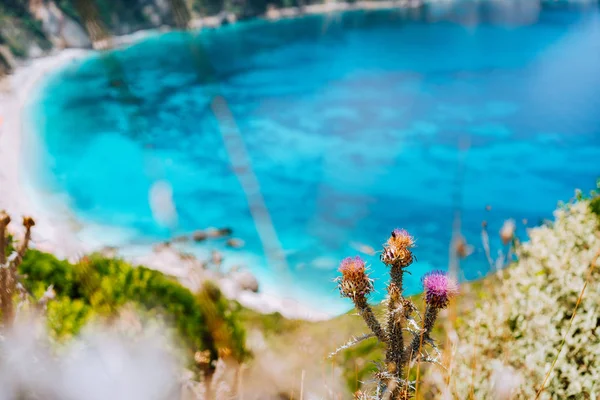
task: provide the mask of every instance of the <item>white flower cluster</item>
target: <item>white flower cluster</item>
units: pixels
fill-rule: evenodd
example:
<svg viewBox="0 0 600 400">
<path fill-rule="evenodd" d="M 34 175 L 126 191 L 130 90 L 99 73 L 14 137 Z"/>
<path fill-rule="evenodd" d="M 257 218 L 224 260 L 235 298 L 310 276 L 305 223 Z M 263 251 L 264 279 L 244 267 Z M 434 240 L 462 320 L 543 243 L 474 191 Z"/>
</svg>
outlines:
<svg viewBox="0 0 600 400">
<path fill-rule="evenodd" d="M 482 291 L 474 307 L 461 316 L 457 329 L 457 343 L 453 351 L 453 358 L 449 369 L 450 379 L 448 386 L 438 388 L 442 392 L 451 391 L 455 398 L 500 399 L 535 398 L 559 350 L 560 354 L 539 399 L 600 399 L 600 265 L 590 268 L 600 248 L 600 234 L 598 217 L 589 210 L 589 201 L 580 201 L 555 211 L 555 224 L 531 229 L 529 233 L 530 239 L 516 250 L 520 260 L 503 272 L 501 282 L 488 282 L 488 288 Z M 587 278 L 587 286 L 570 327 L 570 320 Z"/>
</svg>

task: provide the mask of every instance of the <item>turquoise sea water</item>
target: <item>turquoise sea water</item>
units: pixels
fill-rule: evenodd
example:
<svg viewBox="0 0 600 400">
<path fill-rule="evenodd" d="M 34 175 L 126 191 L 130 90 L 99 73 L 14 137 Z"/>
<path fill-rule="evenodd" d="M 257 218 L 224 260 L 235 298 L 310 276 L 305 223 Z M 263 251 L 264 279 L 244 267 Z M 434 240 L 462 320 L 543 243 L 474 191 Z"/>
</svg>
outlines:
<svg viewBox="0 0 600 400">
<path fill-rule="evenodd" d="M 417 259 L 407 282 L 407 292 L 418 292 L 420 275 L 431 269 L 446 269 L 454 211 L 461 210 L 462 233 L 475 247 L 475 253 L 461 264 L 463 278 L 474 279 L 489 271 L 480 243 L 481 220 L 488 220 L 495 253 L 499 247 L 497 233 L 506 218 L 515 218 L 523 234 L 523 218 L 532 226 L 551 216 L 558 200 L 571 198 L 574 188 L 590 189 L 600 173 L 600 15 L 596 7 L 540 7 L 536 1 L 498 2 L 462 2 L 413 10 L 359 11 L 273 22 L 255 21 L 197 33 L 169 33 L 146 40 L 127 49 L 93 57 L 68 66 L 49 81 L 35 106 L 36 128 L 47 155 L 37 174 L 38 184 L 69 197 L 71 206 L 82 220 L 133 231 L 131 239 L 141 244 L 211 226 L 228 226 L 247 244 L 234 259 L 248 259 L 263 283 L 329 311 L 348 307 L 334 290 L 335 264 L 344 256 L 357 254 L 360 243 L 379 248 L 394 227 L 405 227 L 417 237 Z M 171 185 L 178 221 L 169 227 L 154 220 L 149 201 L 149 189 L 159 180 Z M 364 256 L 372 264 L 381 298 L 385 273 L 376 256 Z M 220 241 L 191 246 L 192 251 L 225 247 Z M 220 115 L 230 112 L 236 124 L 218 122 L 214 110 Z M 124 244 L 107 235 L 106 244 Z M 284 278 L 281 269 L 288 269 L 292 278 Z"/>
</svg>

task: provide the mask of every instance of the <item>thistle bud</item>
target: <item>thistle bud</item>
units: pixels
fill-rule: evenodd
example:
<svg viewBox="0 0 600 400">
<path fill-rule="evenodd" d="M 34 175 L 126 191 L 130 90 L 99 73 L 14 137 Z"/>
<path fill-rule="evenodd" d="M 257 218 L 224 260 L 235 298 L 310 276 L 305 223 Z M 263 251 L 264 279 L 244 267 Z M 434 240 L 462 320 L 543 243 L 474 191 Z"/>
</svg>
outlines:
<svg viewBox="0 0 600 400">
<path fill-rule="evenodd" d="M 381 261 L 387 265 L 398 265 L 401 267 L 407 267 L 412 263 L 414 258 L 411 249 L 415 244 L 414 239 L 405 229 L 395 229 L 386 243 L 381 256 Z"/>
<path fill-rule="evenodd" d="M 504 245 L 506 245 L 511 242 L 514 237 L 516 227 L 515 222 L 514 220 L 510 219 L 505 221 L 500 231 L 500 236 L 502 241 Z"/>
<path fill-rule="evenodd" d="M 472 254 L 474 250 L 473 246 L 468 244 L 463 236 L 458 236 L 454 241 L 454 246 L 455 254 L 460 258 L 465 258 Z"/>
<path fill-rule="evenodd" d="M 11 219 L 9 215 L 4 211 L 0 211 L 0 225 L 5 226 L 7 226 L 11 221 Z"/>
<path fill-rule="evenodd" d="M 368 276 L 365 261 L 358 256 L 345 258 L 340 264 L 339 272 L 343 275 L 335 280 L 338 282 L 338 287 L 342 296 L 354 299 L 358 297 L 364 297 L 373 291 L 373 285 L 372 281 Z"/>
<path fill-rule="evenodd" d="M 402 229 L 395 229 L 391 234 L 390 238 L 388 240 L 388 244 L 394 246 L 398 248 L 413 248 L 415 243 L 414 239 L 406 230 Z"/>
<path fill-rule="evenodd" d="M 28 229 L 34 226 L 35 225 L 35 221 L 30 217 L 23 217 L 23 226 Z"/>
<path fill-rule="evenodd" d="M 451 279 L 442 271 L 434 271 L 425 275 L 422 280 L 425 293 L 425 299 L 427 304 L 436 309 L 442 309 L 446 308 L 451 298 L 458 294 L 458 286 L 455 280 Z"/>
</svg>

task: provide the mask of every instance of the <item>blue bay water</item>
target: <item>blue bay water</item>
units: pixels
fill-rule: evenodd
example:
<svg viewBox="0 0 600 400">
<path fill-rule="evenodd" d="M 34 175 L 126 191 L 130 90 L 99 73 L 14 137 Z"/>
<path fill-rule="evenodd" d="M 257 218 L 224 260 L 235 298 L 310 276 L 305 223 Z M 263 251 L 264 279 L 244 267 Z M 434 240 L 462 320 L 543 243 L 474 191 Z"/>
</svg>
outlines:
<svg viewBox="0 0 600 400">
<path fill-rule="evenodd" d="M 364 243 L 378 250 L 394 227 L 404 227 L 417 237 L 417 260 L 407 281 L 407 293 L 418 292 L 420 276 L 429 270 L 446 268 L 455 209 L 461 211 L 462 233 L 477 250 L 460 265 L 463 279 L 475 279 L 489 270 L 480 242 L 481 221 L 488 220 L 495 253 L 500 246 L 496 235 L 504 220 L 513 217 L 524 235 L 523 218 L 532 226 L 551 216 L 558 200 L 569 200 L 575 188 L 591 189 L 600 173 L 600 15 L 597 8 L 539 7 L 535 1 L 501 2 L 460 2 L 414 10 L 358 11 L 275 22 L 252 21 L 198 33 L 173 32 L 154 37 L 126 49 L 92 57 L 68 66 L 49 81 L 35 109 L 37 132 L 48 153 L 38 183 L 69 196 L 71 206 L 82 220 L 133 230 L 136 240 L 152 242 L 210 226 L 228 226 L 247 243 L 239 255 L 247 259 L 262 281 L 329 311 L 347 308 L 333 288 L 337 262 L 345 256 L 358 254 L 357 246 Z M 157 180 L 170 183 L 178 216 L 177 226 L 167 228 L 154 221 L 149 203 L 149 190 Z M 213 111 L 214 99 L 225 99 L 239 134 L 224 133 Z M 267 249 L 282 249 L 291 280 L 264 253 L 264 225 L 270 218 L 277 236 L 265 235 Z M 379 298 L 383 296 L 385 270 L 376 256 L 365 256 L 373 268 Z M 249 210 L 259 192 L 269 213 Z M 190 249 L 223 248 L 223 242 L 208 242 Z M 241 183 L 239 177 L 256 177 L 250 184 Z"/>
</svg>

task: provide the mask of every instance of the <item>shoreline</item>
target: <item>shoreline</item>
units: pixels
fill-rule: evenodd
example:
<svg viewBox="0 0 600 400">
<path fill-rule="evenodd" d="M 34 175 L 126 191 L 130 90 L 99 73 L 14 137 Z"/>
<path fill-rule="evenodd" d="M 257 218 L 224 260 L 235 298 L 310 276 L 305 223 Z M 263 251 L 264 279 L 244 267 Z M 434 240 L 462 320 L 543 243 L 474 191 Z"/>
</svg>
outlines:
<svg viewBox="0 0 600 400">
<path fill-rule="evenodd" d="M 385 0 L 369 1 L 359 0 L 351 3 L 346 1 L 339 2 L 335 1 L 329 1 L 319 4 L 310 4 L 303 7 L 288 7 L 278 8 L 274 7 L 268 8 L 264 14 L 247 19 L 246 21 L 259 20 L 275 21 L 313 15 L 324 15 L 329 13 L 351 11 L 372 10 L 408 9 L 417 7 L 423 4 L 424 0 Z M 220 14 L 198 18 L 191 18 L 189 25 L 190 29 L 213 28 L 218 28 L 225 24 L 242 22 L 237 20 L 234 14 L 223 11 Z M 436 1 L 445 1 L 443 0 L 429 0 L 429 2 Z"/>
<path fill-rule="evenodd" d="M 43 188 L 33 184 L 30 169 L 23 158 L 26 154 L 33 154 L 32 161 L 36 161 L 36 152 L 43 151 L 36 140 L 33 124 L 24 120 L 25 111 L 47 79 L 70 63 L 84 59 L 98 52 L 98 50 L 68 48 L 52 51 L 40 58 L 30 59 L 16 67 L 12 74 L 0 78 L 0 194 L 0 208 L 7 211 L 14 221 L 10 226 L 13 233 L 21 230 L 17 219 L 25 215 L 32 216 L 36 221 L 33 239 L 35 248 L 72 261 L 87 253 L 106 250 L 106 243 L 99 239 L 102 235 L 125 239 L 129 234 L 126 230 L 86 222 L 75 216 L 63 194 L 45 192 Z M 217 275 L 212 271 L 204 270 L 205 278 L 216 281 L 226 296 L 253 310 L 263 313 L 279 312 L 287 318 L 314 321 L 330 319 L 340 313 L 324 312 L 304 302 L 267 291 L 254 292 L 242 289 L 228 275 Z M 144 265 L 174 276 L 183 281 L 187 279 L 182 273 L 198 266 L 204 261 L 197 257 L 191 261 L 185 251 L 174 246 L 166 248 L 158 242 L 132 254 L 133 245 L 120 245 L 115 255 L 135 265 Z M 423 4 L 422 0 L 382 0 L 377 2 L 359 1 L 354 3 L 336 2 L 308 5 L 301 9 L 297 7 L 270 9 L 263 15 L 251 19 L 273 22 L 280 20 L 348 11 L 398 9 L 409 9 Z M 113 49 L 121 49 L 153 36 L 168 33 L 170 29 L 156 28 L 138 31 L 125 35 L 113 36 L 109 39 Z M 190 20 L 190 29 L 196 31 L 218 28 L 226 23 L 240 23 L 224 14 Z M 188 281 L 187 285 L 192 287 L 197 284 Z M 270 280 L 263 277 L 260 283 Z"/>
<path fill-rule="evenodd" d="M 320 15 L 335 12 L 371 10 L 407 9 L 417 7 L 423 4 L 423 0 L 392 0 L 362 1 L 351 2 L 327 2 L 319 4 L 312 4 L 305 6 L 301 9 L 297 7 L 292 7 L 277 9 L 276 8 L 268 10 L 263 17 L 269 20 L 274 20 L 299 17 L 305 15 Z"/>
<path fill-rule="evenodd" d="M 46 79 L 71 62 L 81 60 L 95 53 L 95 50 L 65 49 L 20 65 L 11 75 L 0 79 L 0 210 L 6 210 L 13 220 L 9 227 L 11 232 L 21 233 L 20 218 L 26 215 L 33 217 L 36 222 L 32 240 L 35 248 L 72 261 L 92 252 L 105 251 L 106 246 L 99 237 L 98 233 L 123 236 L 124 231 L 115 228 L 87 223 L 76 218 L 61 195 L 56 193 L 44 193 L 44 189 L 32 184 L 29 170 L 23 157 L 38 152 L 36 141 L 29 137 L 36 134 L 25 120 L 27 108 Z M 190 255 L 175 247 L 166 247 L 159 242 L 138 249 L 132 254 L 133 246 L 123 245 L 113 255 L 136 265 L 143 265 L 174 276 L 192 290 L 205 280 L 215 280 L 227 298 L 238 301 L 244 306 L 264 314 L 279 312 L 286 318 L 318 321 L 333 318 L 335 314 L 322 312 L 298 300 L 275 295 L 267 290 L 255 292 L 243 289 L 236 281 L 235 274 L 219 274 L 203 268 L 200 280 L 194 281 L 191 273 L 202 268 L 204 260 Z M 140 39 L 149 35 L 137 33 Z M 126 255 L 119 253 L 124 248 Z M 126 45 L 133 43 L 129 39 Z"/>
<path fill-rule="evenodd" d="M 65 49 L 40 58 L 31 60 L 26 64 L 18 66 L 14 72 L 1 80 L 0 95 L 0 119 L 0 187 L 3 195 L 0 199 L 0 209 L 5 209 L 14 219 L 18 216 L 29 215 L 33 216 L 37 222 L 36 237 L 40 238 L 41 244 L 40 249 L 45 251 L 57 249 L 59 254 L 63 246 L 56 241 L 57 233 L 53 226 L 53 218 L 45 210 L 41 210 L 32 197 L 28 195 L 31 189 L 24 166 L 25 162 L 22 157 L 25 153 L 24 147 L 26 143 L 24 112 L 36 90 L 42 85 L 44 79 L 70 62 L 83 58 L 89 54 L 89 50 L 75 49 Z M 20 229 L 17 223 L 12 223 L 11 228 L 16 231 Z M 67 257 L 66 253 L 57 255 Z"/>
<path fill-rule="evenodd" d="M 101 226 L 83 221 L 74 216 L 63 193 L 46 193 L 44 188 L 33 183 L 32 166 L 28 166 L 26 156 L 31 155 L 32 165 L 39 159 L 39 154 L 44 151 L 35 136 L 34 123 L 27 121 L 27 107 L 31 105 L 47 79 L 70 63 L 82 60 L 96 53 L 96 50 L 78 49 L 62 49 L 35 59 L 31 59 L 15 68 L 12 74 L 0 79 L 0 209 L 6 210 L 13 220 L 9 228 L 11 232 L 21 233 L 20 218 L 26 215 L 33 217 L 36 222 L 32 240 L 34 248 L 71 261 L 79 259 L 82 255 L 105 250 L 107 245 L 100 238 L 99 231 L 105 236 L 118 237 L 127 236 L 127 231 L 107 226 Z M 199 281 L 191 278 L 191 273 L 206 263 L 200 257 L 191 257 L 175 246 L 166 247 L 159 242 L 140 248 L 132 255 L 135 246 L 121 245 L 113 255 L 136 265 L 143 265 L 173 276 L 192 289 L 196 288 L 201 281 L 211 280 L 218 284 L 226 297 L 237 301 L 244 306 L 264 314 L 278 312 L 286 318 L 313 321 L 328 320 L 339 313 L 324 312 L 296 298 L 286 297 L 264 287 L 263 282 L 272 279 L 262 279 L 247 267 L 242 270 L 250 272 L 260 284 L 260 292 L 244 289 L 236 279 L 240 272 L 219 274 L 205 268 Z M 156 31 L 143 31 L 116 38 L 117 48 L 122 48 L 153 35 Z"/>
</svg>

